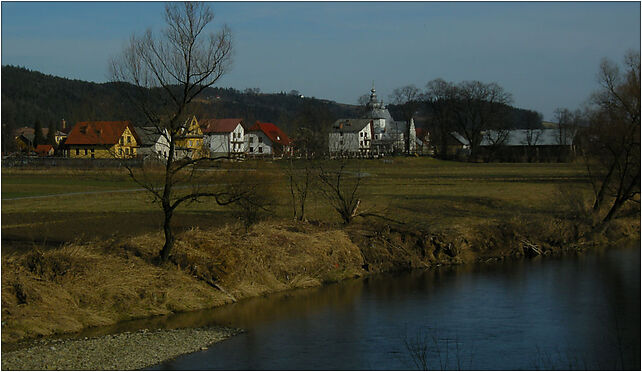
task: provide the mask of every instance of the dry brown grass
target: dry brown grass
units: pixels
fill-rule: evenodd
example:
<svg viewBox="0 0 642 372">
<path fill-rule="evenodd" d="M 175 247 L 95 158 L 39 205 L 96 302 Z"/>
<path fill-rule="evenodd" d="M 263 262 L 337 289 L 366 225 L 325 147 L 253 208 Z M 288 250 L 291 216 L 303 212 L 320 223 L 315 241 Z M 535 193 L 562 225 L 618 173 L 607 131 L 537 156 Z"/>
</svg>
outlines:
<svg viewBox="0 0 642 372">
<path fill-rule="evenodd" d="M 171 263 L 158 266 L 154 261 L 162 241 L 160 234 L 149 234 L 123 241 L 107 241 L 99 243 L 67 245 L 58 249 L 40 250 L 2 257 L 2 341 L 6 342 L 56 333 L 78 331 L 86 327 L 111 324 L 123 320 L 213 307 L 235 300 L 293 288 L 309 287 L 359 274 L 362 260 L 359 250 L 342 230 L 323 231 L 319 228 L 302 224 L 277 224 L 259 223 L 248 232 L 240 225 L 227 226 L 216 230 L 202 231 L 195 228 L 180 235 Z"/>
<path fill-rule="evenodd" d="M 258 222 L 248 230 L 240 223 L 204 230 L 193 228 L 178 235 L 171 261 L 161 266 L 156 260 L 164 239 L 160 233 L 148 234 L 122 240 L 111 239 L 98 242 L 69 244 L 53 249 L 32 250 L 24 253 L 2 255 L 2 341 L 7 342 L 57 333 L 78 331 L 87 327 L 112 324 L 123 320 L 207 308 L 246 298 L 290 289 L 309 287 L 371 273 L 430 266 L 434 264 L 455 264 L 525 256 L 525 244 L 536 244 L 546 254 L 555 254 L 578 247 L 583 241 L 596 243 L 600 238 L 586 236 L 589 227 L 567 219 L 518 215 L 503 223 L 490 222 L 473 225 L 453 225 L 441 230 L 423 231 L 403 225 L 393 226 L 384 222 L 367 221 L 344 228 L 329 225 L 287 221 Z M 612 225 L 600 239 L 613 241 L 617 238 L 641 236 L 639 220 L 626 220 Z"/>
</svg>

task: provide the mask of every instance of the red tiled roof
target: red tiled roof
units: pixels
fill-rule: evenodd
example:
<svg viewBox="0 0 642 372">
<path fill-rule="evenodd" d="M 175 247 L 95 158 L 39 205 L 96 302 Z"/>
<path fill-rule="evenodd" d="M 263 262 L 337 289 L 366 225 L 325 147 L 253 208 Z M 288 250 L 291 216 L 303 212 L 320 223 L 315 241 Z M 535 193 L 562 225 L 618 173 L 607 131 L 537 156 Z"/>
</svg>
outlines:
<svg viewBox="0 0 642 372">
<path fill-rule="evenodd" d="M 53 148 L 53 146 L 51 145 L 46 144 L 44 145 L 37 145 L 34 151 L 40 155 L 47 155 Z"/>
<path fill-rule="evenodd" d="M 262 131 L 272 142 L 287 146 L 291 144 L 291 139 L 279 128 L 275 124 L 271 123 L 263 123 L 258 121 L 247 131 Z"/>
<path fill-rule="evenodd" d="M 132 125 L 129 121 L 114 121 L 110 122 L 104 121 L 98 122 L 79 122 L 74 125 L 67 138 L 65 144 L 68 145 L 84 145 L 97 144 L 112 145 L 117 143 L 127 127 L 129 127 L 138 144 L 140 141 Z"/>
<path fill-rule="evenodd" d="M 233 131 L 243 120 L 242 118 L 226 118 L 222 119 L 201 119 L 200 123 L 203 133 L 229 133 Z"/>
</svg>

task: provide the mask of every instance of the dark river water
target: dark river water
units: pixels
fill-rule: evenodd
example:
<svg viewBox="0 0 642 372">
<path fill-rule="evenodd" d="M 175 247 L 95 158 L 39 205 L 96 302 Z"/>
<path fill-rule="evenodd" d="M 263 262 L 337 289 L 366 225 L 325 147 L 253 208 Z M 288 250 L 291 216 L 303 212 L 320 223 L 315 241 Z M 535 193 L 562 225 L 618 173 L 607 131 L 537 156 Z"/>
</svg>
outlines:
<svg viewBox="0 0 642 372">
<path fill-rule="evenodd" d="M 464 369 L 490 370 L 499 369 L 640 369 L 640 248 L 636 247 L 581 256 L 487 265 L 475 265 L 399 274 L 382 275 L 313 289 L 293 292 L 245 301 L 218 309 L 176 316 L 168 320 L 167 326 L 190 326 L 212 324 L 229 325 L 246 329 L 244 333 L 212 346 L 208 350 L 183 356 L 156 366 L 151 369 L 222 370 L 335 370 Z"/>
</svg>

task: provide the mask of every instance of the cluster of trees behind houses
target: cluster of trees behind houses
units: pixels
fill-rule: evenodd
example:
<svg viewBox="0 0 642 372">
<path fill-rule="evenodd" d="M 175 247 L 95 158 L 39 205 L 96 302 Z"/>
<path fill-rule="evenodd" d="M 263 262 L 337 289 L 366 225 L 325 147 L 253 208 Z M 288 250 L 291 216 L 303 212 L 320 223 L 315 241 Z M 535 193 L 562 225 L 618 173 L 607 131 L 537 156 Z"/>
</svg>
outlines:
<svg viewBox="0 0 642 372">
<path fill-rule="evenodd" d="M 565 161 L 573 158 L 575 135 L 587 122 L 584 115 L 564 109 L 557 110 L 556 123 L 543 123 L 541 113 L 513 107 L 510 94 L 497 84 L 469 81 L 456 84 L 437 79 L 427 83 L 423 91 L 412 84 L 396 89 L 389 97 L 389 109 L 393 117 L 408 121 L 413 117 L 420 138 L 426 145 L 422 152 L 442 158 L 483 161 Z M 136 125 L 144 126 L 145 118 L 130 101 L 122 98 L 136 88 L 124 83 L 108 83 L 100 84 L 56 77 L 18 67 L 2 66 L 2 118 L 3 154 L 17 151 L 12 135 L 17 127 L 31 126 L 35 128 L 34 145 L 47 143 L 56 146 L 54 134 L 61 129 L 62 117 L 69 123 L 92 120 L 129 120 Z M 291 136 L 301 152 L 320 155 L 328 153 L 328 134 L 334 121 L 340 118 L 359 117 L 364 111 L 368 96 L 360 97 L 358 105 L 341 104 L 331 101 L 302 96 L 298 91 L 264 94 L 258 88 L 241 91 L 231 88 L 208 87 L 196 98 L 191 108 L 197 117 L 239 117 L 251 125 L 258 120 L 273 122 Z M 554 129 L 558 131 L 557 146 L 544 143 L 543 129 Z M 523 139 L 518 146 L 510 146 L 510 130 L 521 130 Z M 47 128 L 48 136 L 42 135 L 41 128 Z"/>
</svg>

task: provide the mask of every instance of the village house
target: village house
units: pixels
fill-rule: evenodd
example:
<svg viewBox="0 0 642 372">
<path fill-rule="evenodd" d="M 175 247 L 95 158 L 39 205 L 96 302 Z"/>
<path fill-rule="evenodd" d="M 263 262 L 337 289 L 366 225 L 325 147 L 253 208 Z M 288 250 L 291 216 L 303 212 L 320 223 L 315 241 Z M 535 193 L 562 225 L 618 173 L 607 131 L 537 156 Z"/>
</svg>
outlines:
<svg viewBox="0 0 642 372">
<path fill-rule="evenodd" d="M 329 142 L 331 145 L 330 153 L 335 155 L 354 156 L 370 156 L 373 128 L 373 120 L 369 119 L 339 119 L 333 124 L 331 132 L 329 134 Z"/>
<path fill-rule="evenodd" d="M 371 90 L 369 101 L 366 106 L 366 111 L 361 119 L 369 119 L 372 123 L 372 127 L 371 131 L 372 137 L 368 153 L 375 156 L 380 156 L 388 154 L 403 153 L 414 153 L 416 150 L 416 135 L 414 121 L 411 117 L 410 122 L 400 121 L 395 121 L 382 101 L 378 101 L 374 86 Z M 331 154 L 335 154 L 344 150 L 344 145 L 339 144 L 342 140 L 341 131 L 336 124 L 341 122 L 355 119 L 339 119 L 332 128 L 329 137 L 329 150 Z"/>
<path fill-rule="evenodd" d="M 62 119 L 61 124 L 61 129 L 56 131 L 54 138 L 56 145 L 60 145 L 68 136 L 68 135 L 72 128 L 67 126 L 65 119 Z"/>
<path fill-rule="evenodd" d="M 570 159 L 575 156 L 575 148 L 574 139 L 576 132 L 571 130 L 555 128 L 556 129 L 519 129 L 500 131 L 485 131 L 479 146 L 480 152 L 480 156 L 484 157 L 488 160 L 495 159 L 505 161 L 565 161 Z"/>
<path fill-rule="evenodd" d="M 247 151 L 246 153 L 251 156 L 280 156 L 292 154 L 292 142 L 290 139 L 282 130 L 272 123 L 257 122 L 253 126 L 249 128 L 245 135 L 245 139 Z"/>
<path fill-rule="evenodd" d="M 163 129 L 155 127 L 137 127 L 135 130 L 140 140 L 138 149 L 137 150 L 137 155 L 144 158 L 168 159 L 169 153 L 169 148 L 170 148 L 168 139 L 170 138 L 167 129 Z"/>
<path fill-rule="evenodd" d="M 141 143 L 132 124 L 128 121 L 97 121 L 95 122 L 79 122 L 73 127 L 65 141 L 65 147 L 69 158 L 131 158 L 136 156 L 138 144 Z"/>
<path fill-rule="evenodd" d="M 457 132 L 454 131 L 449 133 L 449 136 L 447 136 L 446 147 L 446 154 L 445 154 L 447 158 L 457 158 L 462 159 L 468 156 L 470 152 L 470 145 L 467 139 Z"/>
<path fill-rule="evenodd" d="M 35 144 L 35 128 L 29 127 L 22 127 L 14 130 L 14 140 L 19 150 L 23 152 L 32 152 L 36 151 Z M 64 118 L 62 121 L 62 130 L 56 130 L 54 134 L 54 139 L 56 147 L 60 146 L 66 138 L 71 128 L 66 126 Z M 49 128 L 42 128 L 42 134 L 44 138 L 47 138 L 49 133 Z"/>
<path fill-rule="evenodd" d="M 416 153 L 422 155 L 432 155 L 433 153 L 430 144 L 430 135 L 427 129 L 421 128 L 415 128 L 416 138 Z"/>
<path fill-rule="evenodd" d="M 224 156 L 237 157 L 242 155 L 246 152 L 245 139 L 245 131 L 242 123 L 244 119 L 238 118 L 227 118 L 223 119 L 202 119 L 200 124 L 204 135 L 203 142 L 204 149 L 210 157 Z"/>
<path fill-rule="evenodd" d="M 206 152 L 203 148 L 203 133 L 195 115 L 193 116 L 186 121 L 184 126 L 180 130 L 176 139 L 176 152 L 181 154 L 192 159 L 195 159 L 207 156 Z"/>
</svg>

